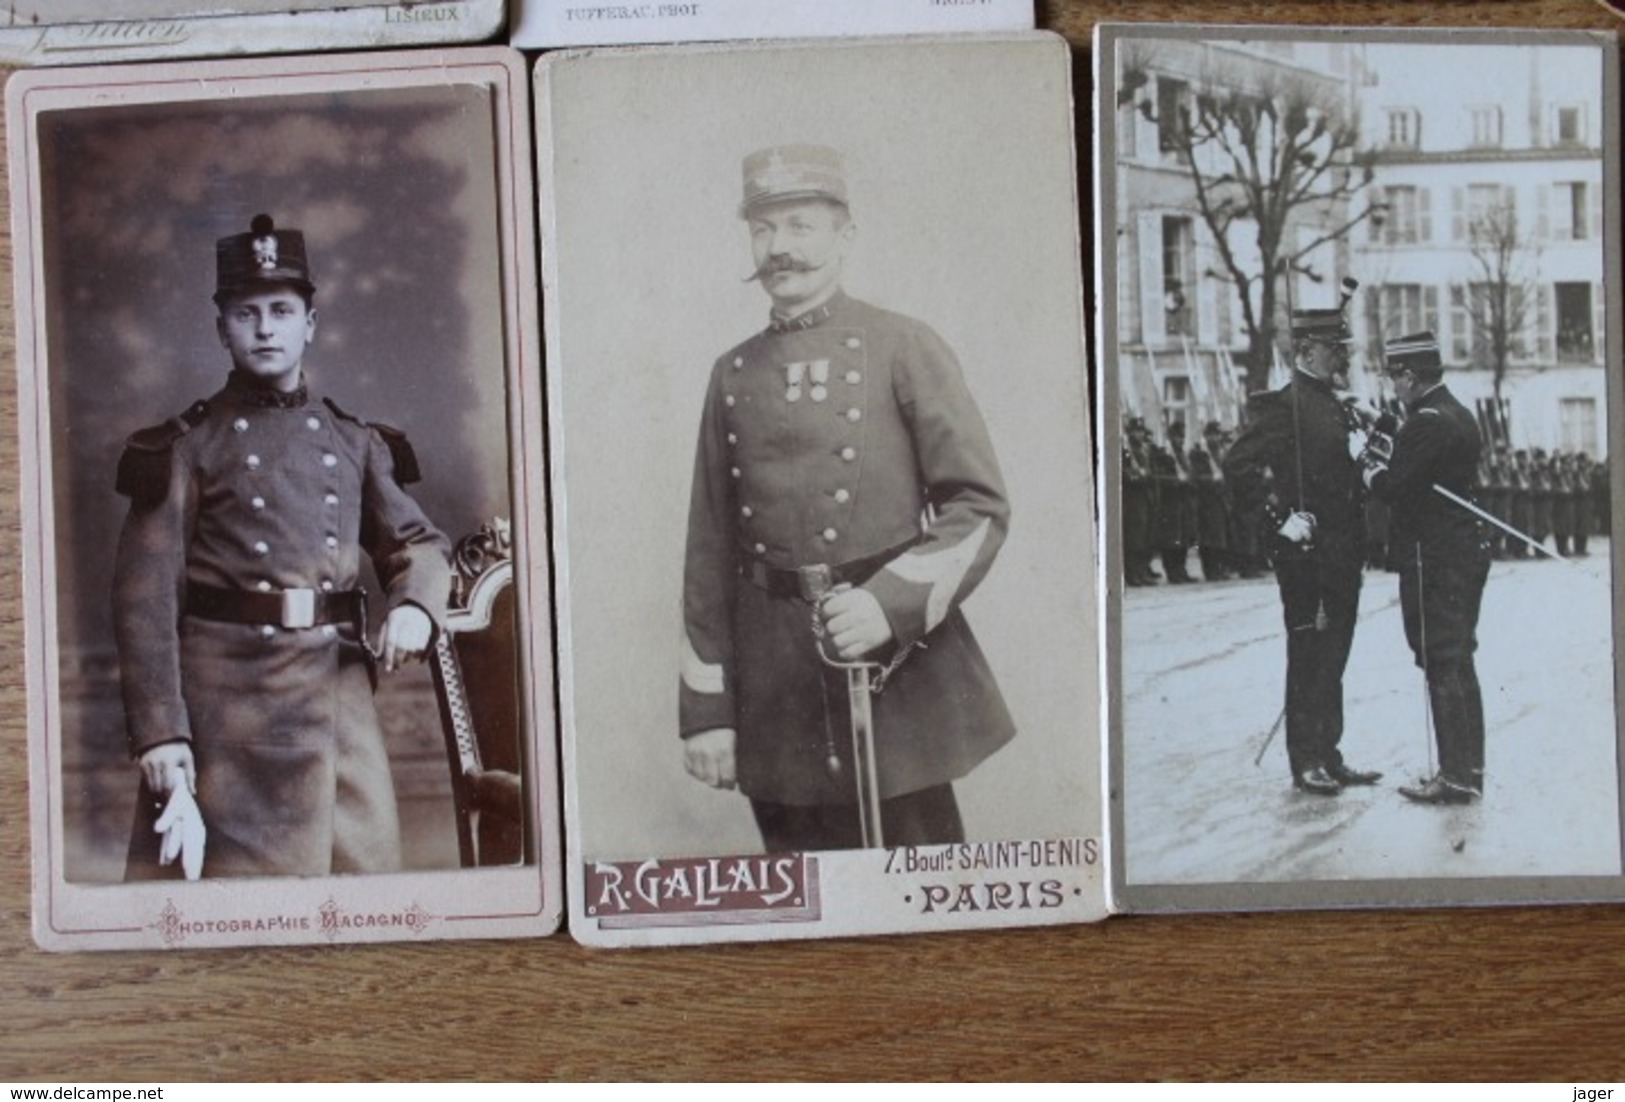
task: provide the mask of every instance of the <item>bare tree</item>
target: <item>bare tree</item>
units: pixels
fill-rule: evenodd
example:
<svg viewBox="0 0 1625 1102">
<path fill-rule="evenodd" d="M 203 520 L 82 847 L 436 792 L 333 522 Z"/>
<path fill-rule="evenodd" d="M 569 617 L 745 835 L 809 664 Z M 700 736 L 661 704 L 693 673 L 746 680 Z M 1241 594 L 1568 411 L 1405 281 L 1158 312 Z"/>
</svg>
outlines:
<svg viewBox="0 0 1625 1102">
<path fill-rule="evenodd" d="M 1471 357 L 1475 366 L 1492 370 L 1494 397 L 1499 404 L 1503 383 L 1511 358 L 1524 355 L 1523 334 L 1538 290 L 1533 276 L 1539 254 L 1532 242 L 1520 234 L 1515 204 L 1510 189 L 1504 189 L 1497 200 L 1470 214 L 1467 229 L 1472 280 L 1467 286 L 1453 289 L 1458 305 L 1464 309 L 1473 335 Z"/>
<path fill-rule="evenodd" d="M 1145 58 L 1126 58 L 1118 105 L 1133 103 L 1141 115 L 1158 126 L 1162 147 L 1176 152 L 1193 179 L 1197 210 L 1210 231 L 1221 269 L 1202 272 L 1203 277 L 1220 279 L 1235 286 L 1248 343 L 1245 364 L 1249 391 L 1265 387 L 1280 329 L 1280 279 L 1301 274 L 1318 281 L 1330 274 L 1314 271 L 1309 259 L 1321 246 L 1345 238 L 1354 227 L 1383 207 L 1370 203 L 1351 213 L 1352 199 L 1372 182 L 1374 153 L 1360 149 L 1358 115 L 1336 83 L 1264 63 L 1255 69 L 1210 70 L 1175 97 L 1158 88 Z M 1256 240 L 1256 255 L 1238 256 L 1237 234 Z M 1300 224 L 1316 230 L 1305 243 L 1295 233 Z"/>
</svg>

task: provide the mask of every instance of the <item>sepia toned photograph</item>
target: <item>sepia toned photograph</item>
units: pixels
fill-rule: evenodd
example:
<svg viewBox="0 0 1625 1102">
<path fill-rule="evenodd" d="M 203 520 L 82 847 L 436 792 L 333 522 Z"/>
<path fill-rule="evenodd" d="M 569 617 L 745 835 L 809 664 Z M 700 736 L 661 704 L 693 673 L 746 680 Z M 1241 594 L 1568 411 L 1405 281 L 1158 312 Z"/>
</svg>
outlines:
<svg viewBox="0 0 1625 1102">
<path fill-rule="evenodd" d="M 573 935 L 594 945 L 756 939 L 1091 920 L 1104 915 L 1092 494 L 1067 49 L 1051 35 L 591 53 L 542 59 L 538 74 L 561 685 Z"/>
<path fill-rule="evenodd" d="M 117 70 L 96 77 L 24 74 L 8 85 L 14 153 L 31 721 L 38 941 L 54 949 L 549 933 L 557 919 L 548 594 L 539 555 L 545 518 L 524 71 L 511 50 L 484 50 L 370 60 L 232 63 Z"/>
<path fill-rule="evenodd" d="M 19 66 L 59 66 L 226 56 L 481 42 L 495 37 L 505 25 L 505 0 L 443 0 L 439 2 L 401 3 L 396 0 L 122 0 L 114 6 L 102 0 L 8 0 L 0 5 L 0 63 Z"/>
<path fill-rule="evenodd" d="M 1612 471 L 1619 433 L 1618 84 L 1612 40 L 1583 34 L 1115 26 L 1100 29 L 1098 120 L 1100 255 L 1099 341 L 1114 766 L 1114 901 L 1125 910 L 1597 899 L 1619 897 L 1622 888 Z"/>
</svg>

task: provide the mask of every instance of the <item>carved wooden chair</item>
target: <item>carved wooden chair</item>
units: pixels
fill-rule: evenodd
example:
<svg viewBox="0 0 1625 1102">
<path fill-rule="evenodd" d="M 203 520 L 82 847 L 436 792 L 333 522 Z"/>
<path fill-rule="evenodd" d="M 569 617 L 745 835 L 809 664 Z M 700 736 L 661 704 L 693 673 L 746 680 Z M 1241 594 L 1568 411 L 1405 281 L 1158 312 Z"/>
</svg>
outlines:
<svg viewBox="0 0 1625 1102">
<path fill-rule="evenodd" d="M 451 770 L 460 859 L 463 867 L 511 865 L 535 859 L 529 851 L 523 778 L 525 773 L 520 735 L 522 718 L 518 689 L 517 616 L 510 525 L 500 517 L 460 541 L 453 551 L 453 590 L 444 629 L 437 639 L 430 663 Z"/>
</svg>

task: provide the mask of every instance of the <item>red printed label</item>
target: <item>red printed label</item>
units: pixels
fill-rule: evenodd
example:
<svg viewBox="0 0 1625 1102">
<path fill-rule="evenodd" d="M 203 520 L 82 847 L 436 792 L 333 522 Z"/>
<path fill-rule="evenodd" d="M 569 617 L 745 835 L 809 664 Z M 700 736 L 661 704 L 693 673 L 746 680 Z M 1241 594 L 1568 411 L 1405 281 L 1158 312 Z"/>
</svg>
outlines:
<svg viewBox="0 0 1625 1102">
<path fill-rule="evenodd" d="M 708 925 L 817 920 L 821 917 L 816 858 L 797 854 L 586 863 L 584 900 L 587 917 L 597 919 L 601 928 Z"/>
</svg>

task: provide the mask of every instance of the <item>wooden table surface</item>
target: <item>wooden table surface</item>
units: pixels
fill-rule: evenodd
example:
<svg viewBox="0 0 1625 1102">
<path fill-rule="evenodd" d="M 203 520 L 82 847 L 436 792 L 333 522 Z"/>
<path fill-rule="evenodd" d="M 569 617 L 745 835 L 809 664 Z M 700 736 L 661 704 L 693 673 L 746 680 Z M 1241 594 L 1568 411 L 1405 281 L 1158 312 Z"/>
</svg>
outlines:
<svg viewBox="0 0 1625 1102">
<path fill-rule="evenodd" d="M 402 946 L 44 955 L 30 941 L 24 703 L 19 606 L 15 329 L 8 298 L 0 322 L 0 469 L 0 742 L 10 748 L 0 767 L 0 1080 L 70 1083 L 250 1079 L 988 1078 L 1539 1079 L 1575 1082 L 1625 1079 L 1625 912 L 1616 906 L 1405 912 L 1298 913 L 1118 918 L 1090 927 L 673 951 L 586 951 L 562 935 L 545 941 L 417 944 Z M 1040 22 L 1069 36 L 1087 73 L 1090 30 L 1099 19 L 1625 28 L 1625 21 L 1594 0 L 1392 0 L 1266 4 L 1189 0 L 1052 1 L 1038 4 Z M 0 278 L 10 287 L 11 241 L 0 235 Z"/>
</svg>

